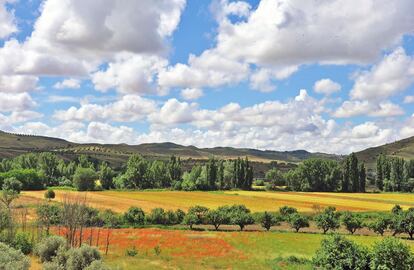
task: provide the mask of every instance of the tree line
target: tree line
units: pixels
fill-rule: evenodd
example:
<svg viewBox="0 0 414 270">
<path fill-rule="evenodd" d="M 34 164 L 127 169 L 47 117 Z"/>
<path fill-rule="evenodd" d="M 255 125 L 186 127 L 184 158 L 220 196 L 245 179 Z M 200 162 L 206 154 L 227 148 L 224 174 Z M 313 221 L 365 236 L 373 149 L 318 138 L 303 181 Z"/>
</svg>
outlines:
<svg viewBox="0 0 414 270">
<path fill-rule="evenodd" d="M 396 157 L 389 157 L 381 153 L 377 159 L 376 166 L 376 179 L 375 183 L 378 190 L 391 191 L 414 192 L 414 160 L 409 160 L 407 161 L 402 158 Z"/>
<path fill-rule="evenodd" d="M 36 154 L 31 153 L 21 155 L 13 159 L 3 159 L 0 163 L 0 187 L 8 178 L 21 182 L 23 190 L 38 190 L 53 186 L 72 186 L 81 191 L 103 189 L 142 189 L 169 188 L 179 190 L 206 190 L 241 189 L 250 189 L 253 181 L 253 168 L 248 158 L 232 160 L 222 160 L 210 158 L 205 165 L 195 165 L 188 171 L 184 171 L 180 158 L 173 156 L 167 161 L 146 159 L 140 155 L 131 155 L 122 170 L 116 171 L 105 162 L 100 162 L 85 155 L 81 155 L 75 160 L 67 162 L 51 152 Z"/>
</svg>

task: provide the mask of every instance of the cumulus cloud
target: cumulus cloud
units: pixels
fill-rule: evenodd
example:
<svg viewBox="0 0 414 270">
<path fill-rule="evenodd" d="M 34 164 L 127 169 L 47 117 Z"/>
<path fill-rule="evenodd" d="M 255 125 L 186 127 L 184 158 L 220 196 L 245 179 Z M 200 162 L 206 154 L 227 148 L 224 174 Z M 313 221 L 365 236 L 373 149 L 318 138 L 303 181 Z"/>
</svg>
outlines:
<svg viewBox="0 0 414 270">
<path fill-rule="evenodd" d="M 104 105 L 92 104 L 83 104 L 78 108 L 73 106 L 66 110 L 59 110 L 54 113 L 53 117 L 58 120 L 65 121 L 105 121 L 128 122 L 138 121 L 143 119 L 148 115 L 156 110 L 156 104 L 153 100 L 146 99 L 136 95 L 125 95 L 115 102 Z"/>
<path fill-rule="evenodd" d="M 7 10 L 6 5 L 8 3 L 15 2 L 12 0 L 0 0 L 0 39 L 2 39 L 17 31 L 17 27 L 15 22 L 15 18 L 13 13 Z"/>
<path fill-rule="evenodd" d="M 26 93 L 10 94 L 12 93 L 1 93 L 0 96 L 0 112 L 16 112 L 25 111 L 30 109 L 34 107 L 36 104 L 32 99 L 30 95 Z"/>
<path fill-rule="evenodd" d="M 0 92 L 18 93 L 31 91 L 36 89 L 36 86 L 38 82 L 38 78 L 34 76 L 14 75 L 0 75 Z"/>
<path fill-rule="evenodd" d="M 341 85 L 338 83 L 331 80 L 331 79 L 326 78 L 324 79 L 318 80 L 314 85 L 314 91 L 317 93 L 328 95 L 330 95 L 341 90 Z"/>
<path fill-rule="evenodd" d="M 406 55 L 404 48 L 399 47 L 390 54 L 385 56 L 379 63 L 371 68 L 371 70 L 357 74 L 354 85 L 350 93 L 351 98 L 355 99 L 374 100 L 379 100 L 387 98 L 405 90 L 412 84 L 414 83 L 414 57 Z"/>
<path fill-rule="evenodd" d="M 73 79 L 73 78 L 71 79 L 66 79 L 60 82 L 57 82 L 53 87 L 56 89 L 79 89 L 80 87 L 81 81 L 77 79 Z"/>
<path fill-rule="evenodd" d="M 362 115 L 366 115 L 376 117 L 389 117 L 402 115 L 405 113 L 399 105 L 389 102 L 389 101 L 378 103 L 366 101 L 346 101 L 332 114 L 336 117 L 345 118 Z"/>
<path fill-rule="evenodd" d="M 108 91 L 110 89 L 117 89 L 120 93 L 127 94 L 137 94 L 154 93 L 158 91 L 161 93 L 162 89 L 158 89 L 156 75 L 162 69 L 167 65 L 167 61 L 157 56 L 150 56 L 130 54 L 123 54 L 118 56 L 114 62 L 109 63 L 107 70 L 98 71 L 92 75 L 92 80 L 97 90 L 104 92 Z"/>
<path fill-rule="evenodd" d="M 304 2 L 300 0 L 261 0 L 256 10 L 251 11 L 245 21 L 232 22 L 226 17 L 222 17 L 217 40 L 217 48 L 222 54 L 234 59 L 241 59 L 247 62 L 264 65 L 282 64 L 296 65 L 307 63 L 367 63 L 377 58 L 384 48 L 389 48 L 399 41 L 405 33 L 411 32 L 414 21 L 411 11 L 414 7 L 414 3 L 409 0 L 394 1 L 380 0 L 364 0 L 358 2 L 358 10 L 351 1 L 344 0 Z M 225 0 L 223 9 L 227 8 Z M 376 13 L 372 13 L 374 6 Z"/>
<path fill-rule="evenodd" d="M 249 70 L 249 65 L 235 61 L 219 54 L 215 51 L 206 50 L 198 57 L 192 54 L 190 54 L 188 61 L 188 65 L 179 63 L 173 66 L 171 66 L 159 72 L 159 83 L 161 87 L 177 87 L 192 88 L 215 87 L 234 84 L 238 83 L 248 78 Z"/>
<path fill-rule="evenodd" d="M 198 88 L 188 88 L 181 90 L 181 96 L 186 100 L 195 100 L 203 96 L 203 90 Z"/>
</svg>

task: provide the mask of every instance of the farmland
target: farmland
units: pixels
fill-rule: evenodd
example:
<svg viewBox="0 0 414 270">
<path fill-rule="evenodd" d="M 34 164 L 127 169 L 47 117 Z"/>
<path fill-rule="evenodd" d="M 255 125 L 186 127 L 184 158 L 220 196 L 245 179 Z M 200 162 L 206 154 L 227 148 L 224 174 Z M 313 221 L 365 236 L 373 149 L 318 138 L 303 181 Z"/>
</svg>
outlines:
<svg viewBox="0 0 414 270">
<path fill-rule="evenodd" d="M 299 258 L 311 259 L 324 236 L 320 234 L 306 233 L 274 232 L 224 232 L 177 230 L 150 228 L 142 229 L 111 229 L 111 242 L 108 255 L 104 257 L 106 263 L 114 268 L 118 267 L 125 270 L 134 269 L 139 265 L 139 269 L 186 269 L 311 269 L 310 265 L 301 265 L 297 268 L 276 268 L 277 264 L 274 259 L 281 257 L 286 258 L 293 255 Z M 345 236 L 355 242 L 369 247 L 382 238 L 377 236 Z M 106 230 L 102 229 L 99 244 L 100 250 L 104 252 Z M 133 257 L 125 255 L 125 250 L 136 248 L 137 255 Z M 414 251 L 414 242 L 403 240 L 409 244 Z M 93 239 L 97 239 L 97 229 L 93 233 Z M 160 253 L 155 253 L 155 247 L 159 247 Z M 90 236 L 86 231 L 85 240 Z"/>
<path fill-rule="evenodd" d="M 254 212 L 266 211 L 276 211 L 280 207 L 286 205 L 294 207 L 303 212 L 313 212 L 315 207 L 322 207 L 333 206 L 340 210 L 360 211 L 364 212 L 369 211 L 388 211 L 396 204 L 400 204 L 403 208 L 414 207 L 414 196 L 411 194 L 389 193 L 374 194 L 364 193 L 315 193 L 293 192 L 239 191 L 201 192 L 165 191 L 113 191 L 81 192 L 56 190 L 56 200 L 61 201 L 66 194 L 73 196 L 86 196 L 88 204 L 93 207 L 104 209 L 109 209 L 120 213 L 125 211 L 132 206 L 139 206 L 145 211 L 150 211 L 151 209 L 159 207 L 172 210 L 177 209 L 188 210 L 188 208 L 197 204 L 211 208 L 216 208 L 222 205 L 241 204 L 245 205 Z M 22 191 L 21 200 L 33 203 L 37 200 L 43 199 L 44 191 Z"/>
</svg>

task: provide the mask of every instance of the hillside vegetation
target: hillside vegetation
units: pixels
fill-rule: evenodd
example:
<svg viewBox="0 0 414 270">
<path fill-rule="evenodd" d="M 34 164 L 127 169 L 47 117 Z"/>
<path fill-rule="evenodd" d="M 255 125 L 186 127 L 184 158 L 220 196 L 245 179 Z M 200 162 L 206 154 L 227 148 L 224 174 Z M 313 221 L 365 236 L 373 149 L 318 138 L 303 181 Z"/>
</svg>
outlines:
<svg viewBox="0 0 414 270">
<path fill-rule="evenodd" d="M 190 159 L 205 160 L 212 156 L 225 159 L 234 159 L 241 156 L 247 156 L 251 161 L 262 162 L 279 161 L 296 163 L 311 158 L 320 158 L 339 159 L 339 156 L 321 153 L 311 153 L 305 150 L 287 151 L 276 151 L 226 147 L 202 148 L 198 148 L 194 146 L 184 146 L 168 142 L 162 143 L 150 143 L 137 145 L 117 144 L 82 144 L 74 143 L 61 139 L 39 136 L 10 134 L 0 131 L 0 158 L 7 158 L 14 157 L 21 154 L 31 152 L 37 152 L 52 151 L 66 159 L 72 159 L 81 154 L 87 154 L 101 161 L 106 161 L 114 165 L 118 165 L 126 161 L 129 155 L 138 153 L 146 157 L 151 157 L 159 159 L 167 159 L 172 155 L 180 156 L 184 159 L 192 158 Z"/>
<path fill-rule="evenodd" d="M 407 138 L 402 140 L 387 144 L 375 147 L 372 147 L 356 153 L 358 159 L 362 161 L 366 164 L 368 168 L 373 169 L 375 166 L 377 158 L 380 154 L 384 154 L 388 156 L 400 157 L 406 159 L 414 159 L 414 135 L 413 137 Z"/>
</svg>

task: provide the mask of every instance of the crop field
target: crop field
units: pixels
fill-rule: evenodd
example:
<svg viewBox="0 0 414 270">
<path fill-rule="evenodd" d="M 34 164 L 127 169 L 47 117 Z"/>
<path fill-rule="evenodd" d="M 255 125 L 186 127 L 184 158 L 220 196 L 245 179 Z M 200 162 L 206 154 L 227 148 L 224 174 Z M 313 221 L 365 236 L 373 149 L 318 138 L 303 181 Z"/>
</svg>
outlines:
<svg viewBox="0 0 414 270">
<path fill-rule="evenodd" d="M 265 211 L 277 211 L 279 207 L 286 205 L 298 208 L 299 211 L 306 212 L 311 212 L 318 208 L 333 206 L 339 210 L 362 211 L 388 211 L 396 204 L 400 204 L 403 208 L 414 207 L 414 196 L 410 194 L 389 193 L 373 194 L 365 193 L 361 194 L 357 193 L 318 193 L 284 192 L 243 191 L 200 192 L 168 191 L 120 191 L 80 192 L 56 190 L 56 201 L 62 201 L 65 196 L 86 196 L 87 201 L 90 206 L 102 209 L 111 209 L 117 212 L 123 212 L 132 206 L 138 206 L 147 211 L 157 207 L 161 207 L 165 209 L 179 209 L 187 210 L 188 208 L 197 204 L 211 208 L 215 208 L 222 205 L 240 204 L 244 204 L 254 212 Z M 29 202 L 32 204 L 39 200 L 43 199 L 44 191 L 22 191 L 21 202 Z"/>
<path fill-rule="evenodd" d="M 142 229 L 113 229 L 109 231 L 110 238 L 108 255 L 104 256 L 105 262 L 116 269 L 130 270 L 137 269 L 163 269 L 311 269 L 310 264 L 306 264 L 298 266 L 277 262 L 277 258 L 286 258 L 290 256 L 295 256 L 299 258 L 311 259 L 315 252 L 320 247 L 320 242 L 325 236 L 321 234 L 280 232 L 224 232 L 177 230 L 150 228 Z M 107 229 L 100 229 L 98 238 L 98 231 L 95 227 L 92 233 L 92 245 L 97 245 L 96 239 L 99 239 L 98 246 L 103 254 L 105 250 Z M 369 247 L 382 238 L 377 236 L 356 236 L 346 235 L 346 237 L 358 243 Z M 135 256 L 127 256 L 125 251 L 133 249 L 137 251 Z M 91 234 L 87 229 L 84 234 L 84 239 L 88 239 Z M 414 251 L 414 242 L 406 240 L 402 240 L 409 244 Z M 37 259 L 33 259 L 34 267 Z"/>
</svg>

